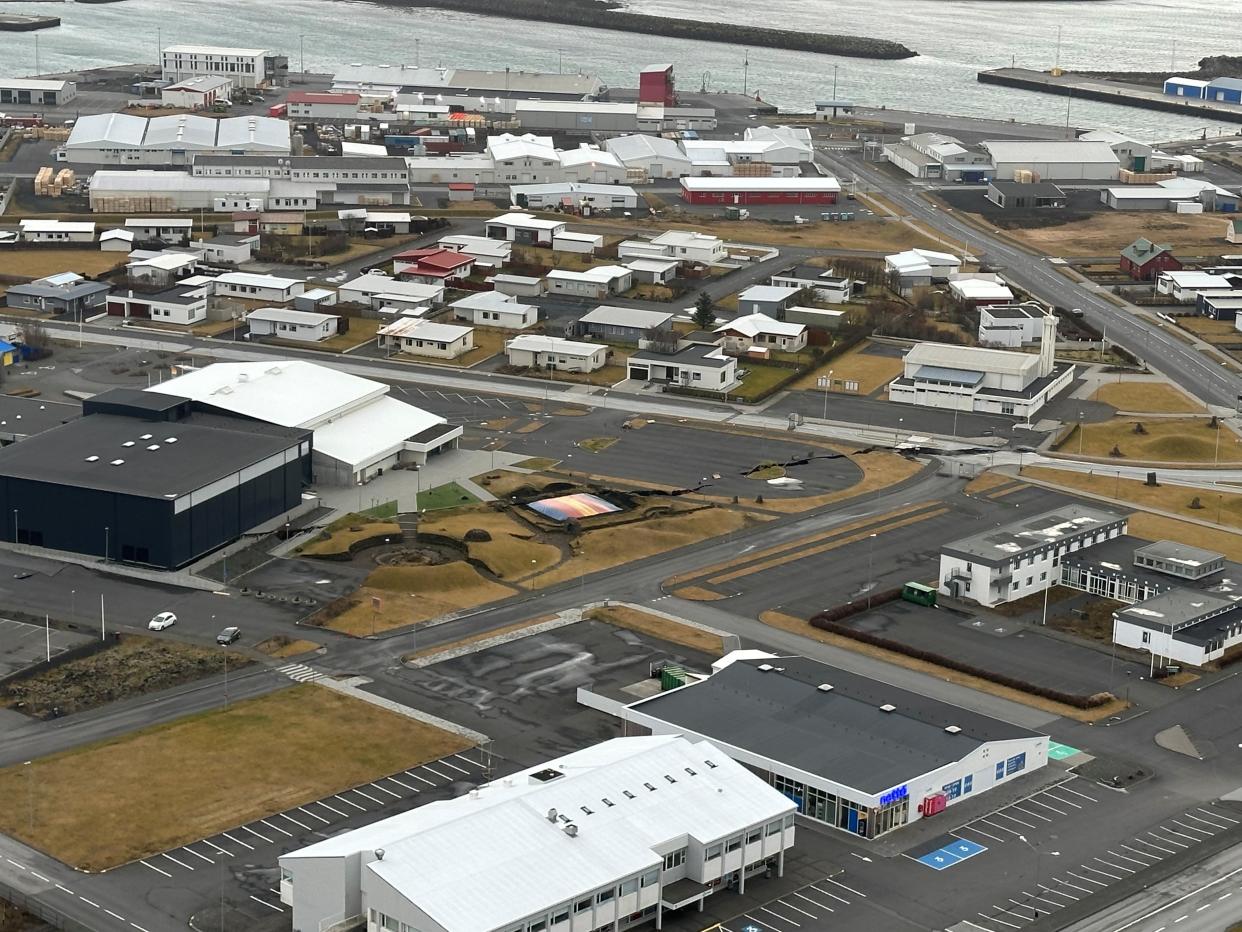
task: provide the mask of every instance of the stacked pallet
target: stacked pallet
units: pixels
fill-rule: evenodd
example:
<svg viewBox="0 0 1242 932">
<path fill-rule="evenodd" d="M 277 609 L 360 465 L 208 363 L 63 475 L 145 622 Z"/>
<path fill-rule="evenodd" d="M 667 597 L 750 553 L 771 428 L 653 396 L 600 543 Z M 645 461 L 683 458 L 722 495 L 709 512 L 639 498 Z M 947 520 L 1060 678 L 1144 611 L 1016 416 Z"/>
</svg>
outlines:
<svg viewBox="0 0 1242 932">
<path fill-rule="evenodd" d="M 34 180 L 35 196 L 51 196 L 51 189 L 53 182 L 53 169 L 50 167 L 42 167 L 37 172 Z"/>
<path fill-rule="evenodd" d="M 750 162 L 746 163 L 737 163 L 733 165 L 733 175 L 737 177 L 770 177 L 772 174 L 772 167 L 770 164 L 761 162 Z"/>
</svg>

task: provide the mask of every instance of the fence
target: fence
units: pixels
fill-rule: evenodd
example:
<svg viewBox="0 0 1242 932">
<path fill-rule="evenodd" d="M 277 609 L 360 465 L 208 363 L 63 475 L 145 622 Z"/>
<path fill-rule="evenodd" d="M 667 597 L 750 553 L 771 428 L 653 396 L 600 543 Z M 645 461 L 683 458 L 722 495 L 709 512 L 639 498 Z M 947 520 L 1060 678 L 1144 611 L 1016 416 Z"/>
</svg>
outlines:
<svg viewBox="0 0 1242 932">
<path fill-rule="evenodd" d="M 0 898 L 40 920 L 63 932 L 96 932 L 92 928 L 60 912 L 56 909 L 40 900 L 19 891 L 0 878 Z"/>
</svg>

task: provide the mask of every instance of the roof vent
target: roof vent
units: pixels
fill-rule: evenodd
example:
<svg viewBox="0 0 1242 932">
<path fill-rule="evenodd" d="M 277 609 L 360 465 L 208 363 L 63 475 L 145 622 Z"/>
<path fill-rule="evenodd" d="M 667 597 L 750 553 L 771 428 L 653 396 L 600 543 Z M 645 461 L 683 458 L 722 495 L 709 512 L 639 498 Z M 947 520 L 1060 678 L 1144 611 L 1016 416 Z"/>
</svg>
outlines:
<svg viewBox="0 0 1242 932">
<path fill-rule="evenodd" d="M 774 669 L 773 665 L 765 663 L 758 665 L 757 669 L 762 672 L 768 672 Z"/>
<path fill-rule="evenodd" d="M 578 827 L 572 823 L 565 826 L 563 830 L 567 836 L 572 838 L 578 836 Z"/>
<path fill-rule="evenodd" d="M 127 448 L 135 446 L 135 441 L 127 441 L 123 442 L 122 446 Z"/>
<path fill-rule="evenodd" d="M 558 815 L 556 808 L 552 808 L 547 811 L 546 817 L 549 822 L 556 823 Z"/>
<path fill-rule="evenodd" d="M 118 458 L 111 461 L 111 465 L 118 466 L 124 464 L 125 460 Z"/>
<path fill-rule="evenodd" d="M 833 685 L 827 683 L 823 683 L 817 686 L 817 690 L 825 693 L 833 691 L 834 688 Z"/>
<path fill-rule="evenodd" d="M 880 711 L 887 713 L 890 713 L 896 710 L 896 706 L 889 704 L 884 704 L 879 707 Z"/>
<path fill-rule="evenodd" d="M 145 448 L 149 451 L 155 451 L 160 448 L 160 444 L 150 444 Z"/>
<path fill-rule="evenodd" d="M 248 373 L 243 372 L 238 374 L 237 379 L 238 383 L 243 383 L 248 382 L 249 377 Z"/>
<path fill-rule="evenodd" d="M 950 734 L 958 734 L 963 730 L 958 726 L 954 725 L 950 725 L 945 727 L 944 731 Z"/>
<path fill-rule="evenodd" d="M 100 459 L 98 455 L 91 455 L 87 457 L 86 456 L 85 461 L 88 462 L 96 462 Z"/>
<path fill-rule="evenodd" d="M 382 861 L 384 857 L 385 853 L 384 848 L 377 848 L 374 852 L 376 859 Z"/>
</svg>

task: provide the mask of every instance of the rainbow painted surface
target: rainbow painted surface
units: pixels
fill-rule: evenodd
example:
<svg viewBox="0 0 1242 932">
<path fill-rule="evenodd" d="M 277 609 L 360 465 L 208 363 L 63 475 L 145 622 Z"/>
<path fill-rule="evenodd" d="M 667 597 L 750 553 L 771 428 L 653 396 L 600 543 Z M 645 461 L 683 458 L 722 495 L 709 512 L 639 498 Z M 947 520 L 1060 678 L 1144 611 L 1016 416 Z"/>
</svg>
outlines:
<svg viewBox="0 0 1242 932">
<path fill-rule="evenodd" d="M 531 502 L 528 507 L 554 520 L 565 521 L 621 511 L 620 507 L 589 493 L 576 493 L 568 495 Z"/>
</svg>

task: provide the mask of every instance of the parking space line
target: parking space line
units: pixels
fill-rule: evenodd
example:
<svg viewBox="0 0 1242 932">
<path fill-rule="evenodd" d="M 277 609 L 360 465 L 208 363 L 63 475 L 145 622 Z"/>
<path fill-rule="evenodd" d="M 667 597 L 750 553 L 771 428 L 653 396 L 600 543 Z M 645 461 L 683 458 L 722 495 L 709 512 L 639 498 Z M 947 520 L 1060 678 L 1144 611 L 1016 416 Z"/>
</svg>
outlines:
<svg viewBox="0 0 1242 932">
<path fill-rule="evenodd" d="M 994 908 L 998 908 L 1007 914 L 1013 916 L 1014 918 L 1026 921 L 1030 921 L 1030 917 L 1025 916 L 1015 912 L 1010 908 L 993 904 Z M 1023 906 L 1023 905 L 1014 900 L 1011 896 L 1008 901 L 1017 906 Z M 1028 907 L 1035 911 L 1036 911 L 1036 907 Z"/>
<path fill-rule="evenodd" d="M 1056 908 L 1065 908 L 1064 905 L 1039 894 L 1030 892 L 1023 890 L 1021 894 L 1029 899 L 1038 900 Z"/>
<path fill-rule="evenodd" d="M 849 905 L 850 901 L 830 891 L 824 889 L 813 884 L 810 884 L 809 887 L 844 904 Z"/>
<path fill-rule="evenodd" d="M 768 924 L 760 921 L 756 919 L 748 914 L 744 914 L 746 919 L 764 928 L 775 929 L 775 927 Z"/>
<path fill-rule="evenodd" d="M 1120 859 L 1125 860 L 1138 865 L 1143 868 L 1150 866 L 1144 861 L 1140 861 L 1134 858 L 1128 857 L 1110 849 L 1107 851 L 1111 855 Z"/>
<path fill-rule="evenodd" d="M 1184 814 L 1184 817 L 1207 824 L 1212 825 L 1218 829 L 1224 829 L 1229 826 L 1198 817 L 1189 812 Z"/>
<path fill-rule="evenodd" d="M 1078 902 L 1080 898 L 1058 890 L 1054 890 L 1041 883 L 1037 885 L 1042 889 L 1050 894 L 1066 898 L 1074 902 Z"/>
<path fill-rule="evenodd" d="M 1058 789 L 1063 789 L 1068 792 L 1094 803 L 1099 801 L 1097 799 L 1086 794 L 1073 789 L 1068 786 L 1064 783 L 1056 785 Z"/>
<path fill-rule="evenodd" d="M 242 846 L 251 851 L 255 850 L 254 847 L 234 837 L 226 832 L 222 832 L 221 835 L 233 842 Z"/>
<path fill-rule="evenodd" d="M 166 853 L 162 853 L 161 856 L 182 867 L 193 872 L 193 867 L 177 859 Z"/>
<path fill-rule="evenodd" d="M 971 825 L 969 826 L 964 826 L 949 834 L 959 837 L 964 837 L 957 833 L 965 830 L 979 834 L 991 839 L 999 843 L 1003 843 L 1005 839 L 992 835 Z"/>
<path fill-rule="evenodd" d="M 202 855 L 188 846 L 183 846 L 181 850 L 184 850 L 211 864 L 215 863 L 213 860 Z"/>
<path fill-rule="evenodd" d="M 345 798 L 339 794 L 334 794 L 334 798 L 336 798 L 344 803 L 348 804 L 361 811 L 367 811 L 366 808 L 350 800 Z"/>
<path fill-rule="evenodd" d="M 816 914 L 811 913 L 783 899 L 778 900 L 781 905 L 800 913 L 812 919 L 818 918 Z"/>
<path fill-rule="evenodd" d="M 1011 815 L 1004 811 L 999 811 L 993 814 L 997 817 L 1003 817 L 1015 822 L 1025 827 L 1033 829 L 1037 827 L 1035 824 L 1026 822 Z"/>
<path fill-rule="evenodd" d="M 1032 796 L 1029 801 L 1055 812 L 1063 816 L 1067 814 L 1067 813 L 1040 800 L 1037 796 Z"/>
<path fill-rule="evenodd" d="M 1119 880 L 1123 879 L 1123 875 L 1117 875 L 1093 867 L 1087 864 L 1084 864 L 1080 866 L 1082 870 L 1102 875 L 1110 878 L 1113 880 Z M 1092 860 L 1099 860 L 1098 857 Z"/>
<path fill-rule="evenodd" d="M 1136 872 L 1131 868 L 1108 861 L 1098 857 L 1094 857 L 1093 860 L 1115 869 L 1121 870 L 1130 875 Z"/>
<path fill-rule="evenodd" d="M 1148 847 L 1162 851 L 1166 854 L 1171 855 L 1177 853 L 1172 849 L 1168 849 L 1152 843 L 1140 837 L 1136 837 L 1133 841 L 1143 844 Z"/>
<path fill-rule="evenodd" d="M 347 814 L 331 806 L 322 800 L 319 800 L 312 804 L 317 804 L 335 813 L 343 818 L 347 818 Z"/>
<path fill-rule="evenodd" d="M 206 839 L 203 839 L 202 842 L 223 855 L 230 857 L 234 856 L 230 852 L 226 850 Z"/>
<path fill-rule="evenodd" d="M 969 920 L 960 920 L 967 925 L 971 926 L 972 928 L 982 930 L 982 932 L 993 932 L 991 930 L 972 922 Z"/>
<path fill-rule="evenodd" d="M 783 921 L 788 923 L 796 928 L 801 928 L 800 924 L 794 920 L 783 916 L 776 912 L 766 906 L 761 906 L 757 909 L 768 913 Z"/>
<path fill-rule="evenodd" d="M 260 822 L 288 837 L 293 837 L 292 833 L 285 830 L 273 824 L 265 819 L 259 819 Z"/>
<path fill-rule="evenodd" d="M 989 825 L 998 830 L 1005 831 L 1015 836 L 1015 837 L 1021 835 L 1022 833 L 1013 830 L 1004 826 L 991 822 L 986 819 L 977 820 Z"/>
<path fill-rule="evenodd" d="M 446 780 L 447 781 L 452 782 L 453 778 L 447 774 L 441 773 L 428 765 L 422 765 L 422 769 L 432 773 L 436 776 Z"/>
<path fill-rule="evenodd" d="M 433 787 L 437 786 L 437 784 L 411 771 L 405 771 L 404 773 Z"/>
<path fill-rule="evenodd" d="M 419 791 L 415 788 L 398 780 L 393 777 L 387 777 L 385 779 L 396 784 L 406 790 L 412 793 L 418 793 Z"/>
<path fill-rule="evenodd" d="M 1089 895 L 1094 892 L 1089 888 L 1084 888 L 1066 880 L 1060 880 L 1053 878 L 1054 881 L 1061 885 L 1067 886 Z"/>
<path fill-rule="evenodd" d="M 365 798 L 380 806 L 384 805 L 384 801 L 374 797 L 356 788 L 355 788 L 347 792 L 352 792 Z"/>
<path fill-rule="evenodd" d="M 463 774 L 469 775 L 469 771 L 457 766 L 446 759 L 437 760 L 437 763 L 455 770 Z"/>
<path fill-rule="evenodd" d="M 1197 832 L 1208 837 L 1213 837 L 1216 833 L 1192 826 L 1187 825 L 1179 820 L 1172 820 L 1173 824 L 1177 825 L 1190 831 Z"/>
<path fill-rule="evenodd" d="M 1077 809 L 1081 809 L 1083 808 L 1082 804 L 1061 797 L 1049 791 L 1044 791 L 1044 794 L 1052 798 L 1065 805 L 1072 806 Z"/>
<path fill-rule="evenodd" d="M 257 832 L 244 825 L 240 827 L 254 835 L 260 839 L 265 843 L 269 844 L 271 843 L 270 839 L 269 839 Z"/>
<path fill-rule="evenodd" d="M 808 897 L 799 891 L 794 891 L 793 895 L 797 896 L 811 903 L 820 909 L 824 909 L 830 912 L 836 912 L 833 908 L 825 904 L 823 904 Z"/>
<path fill-rule="evenodd" d="M 166 877 L 171 878 L 171 874 L 159 868 L 158 868 L 144 860 L 140 859 L 139 863 L 141 863 L 145 866 L 154 871 L 161 874 Z"/>
<path fill-rule="evenodd" d="M 249 898 L 273 910 L 283 912 L 285 907 L 271 904 L 262 899 L 252 895 Z"/>
<path fill-rule="evenodd" d="M 1231 818 L 1221 813 L 1215 809 L 1205 809 L 1201 807 L 1196 807 L 1196 811 L 1216 816 L 1232 824 L 1238 824 L 1240 820 Z"/>
<path fill-rule="evenodd" d="M 825 878 L 825 882 L 831 883 L 856 895 L 863 898 L 867 898 L 867 895 L 845 885 L 831 878 Z"/>
<path fill-rule="evenodd" d="M 280 813 L 273 817 L 282 817 L 306 831 L 311 831 L 310 827 L 294 819 L 286 813 Z"/>
<path fill-rule="evenodd" d="M 1200 839 L 1177 831 L 1167 827 L 1162 824 L 1157 829 L 1170 835 L 1175 835 L 1187 840 L 1191 843 L 1198 843 Z M 1178 844 L 1180 843 L 1171 838 L 1167 840 L 1171 843 Z M 1191 845 L 1183 844 L 1182 847 L 1186 848 Z"/>
<path fill-rule="evenodd" d="M 1092 883 L 1102 888 L 1107 887 L 1107 883 L 1096 880 L 1092 878 L 1083 877 L 1082 875 L 1067 870 L 1066 873 L 1070 876 L 1082 881 Z"/>
<path fill-rule="evenodd" d="M 1142 858 L 1151 858 L 1153 863 L 1161 861 L 1163 857 L 1151 853 L 1151 852 L 1137 849 L 1126 843 L 1122 843 L 1118 846 L 1128 850 Z"/>
<path fill-rule="evenodd" d="M 380 791 L 384 792 L 390 796 L 397 799 L 403 798 L 400 794 L 394 792 L 382 786 L 375 782 L 368 784 Z"/>
<path fill-rule="evenodd" d="M 978 911 L 977 915 L 987 921 L 997 923 L 1013 929 L 1017 929 L 1021 927 L 995 917 L 990 917 Z"/>
<path fill-rule="evenodd" d="M 328 825 L 328 821 L 321 816 L 309 810 L 302 806 L 299 806 L 298 809 L 308 815 L 309 815 L 323 823 Z"/>
<path fill-rule="evenodd" d="M 1032 812 L 1021 807 L 1015 804 L 1011 807 L 1025 814 L 1042 820 L 1046 822 L 1051 822 L 1051 819 L 1041 814 Z"/>
</svg>

